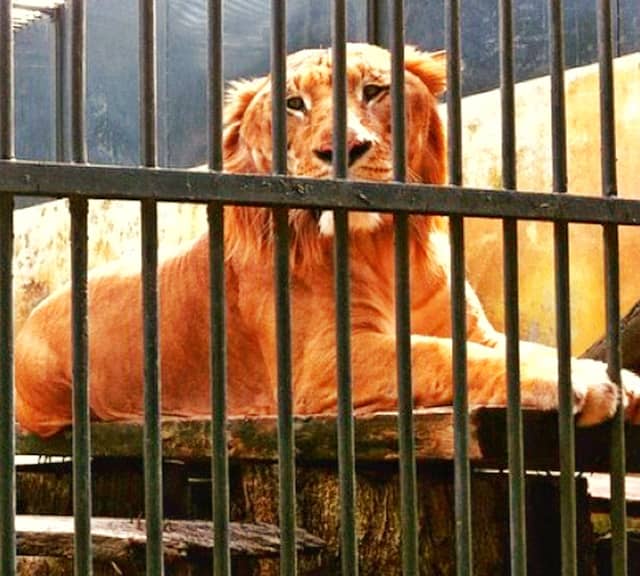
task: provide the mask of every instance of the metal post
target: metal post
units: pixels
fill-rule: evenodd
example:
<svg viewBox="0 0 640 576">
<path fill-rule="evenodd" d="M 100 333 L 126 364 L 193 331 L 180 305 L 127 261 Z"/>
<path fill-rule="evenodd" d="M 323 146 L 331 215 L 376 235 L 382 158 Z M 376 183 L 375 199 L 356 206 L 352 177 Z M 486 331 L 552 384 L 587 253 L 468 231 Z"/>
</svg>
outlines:
<svg viewBox="0 0 640 576">
<path fill-rule="evenodd" d="M 516 219 L 503 219 L 503 246 L 505 313 L 506 356 L 508 403 L 507 420 L 508 428 L 510 518 L 511 554 L 511 574 L 526 575 L 525 494 L 525 483 L 520 392 L 519 347 L 518 244 L 517 223 Z M 500 26 L 500 59 L 502 130 L 502 187 L 507 190 L 515 190 L 517 185 L 515 129 L 515 119 L 513 41 L 513 9 L 511 0 L 501 0 L 499 14 Z"/>
<path fill-rule="evenodd" d="M 411 365 L 409 243 L 409 215 L 396 213 L 394 217 L 394 243 L 396 322 L 396 343 L 397 365 L 399 457 L 400 477 L 402 568 L 405 575 L 419 574 L 418 548 L 417 489 L 413 416 L 413 398 Z M 406 177 L 406 144 L 404 86 L 404 8 L 402 0 L 395 0 L 389 3 L 391 70 L 393 180 L 404 183 Z"/>
<path fill-rule="evenodd" d="M 279 457 L 279 500 L 281 543 L 280 572 L 282 576 L 295 576 L 297 569 L 295 527 L 296 501 L 295 496 L 295 455 L 293 425 L 292 390 L 291 323 L 289 280 L 289 242 L 288 211 L 286 207 L 278 207 L 273 212 L 275 238 L 274 251 L 274 279 L 276 291 L 276 324 L 278 379 L 278 435 Z M 287 145 L 285 101 L 286 95 L 286 0 L 272 0 L 271 52 L 272 98 L 273 105 L 272 126 L 273 145 L 272 170 L 275 174 L 287 174 Z"/>
<path fill-rule="evenodd" d="M 155 200 L 146 199 L 141 201 L 143 319 L 144 365 L 144 445 L 146 544 L 146 573 L 150 575 L 162 575 L 164 571 L 162 536 L 163 526 L 162 495 L 163 491 L 162 474 L 162 454 L 160 430 L 161 406 L 159 359 L 160 353 L 158 327 L 158 297 L 157 270 L 158 263 L 157 208 Z M 142 164 L 146 167 L 155 167 L 157 163 L 156 57 L 156 17 L 154 0 L 139 0 L 140 119 L 140 147 Z"/>
<path fill-rule="evenodd" d="M 210 275 L 211 329 L 211 358 L 212 438 L 213 456 L 212 460 L 214 549 L 214 576 L 228 576 L 230 572 L 229 527 L 229 474 L 226 435 L 227 411 L 226 407 L 227 389 L 227 348 L 225 322 L 224 228 L 224 206 L 217 201 L 208 205 Z M 222 135 L 223 131 L 223 13 L 221 0 L 209 0 L 209 69 L 208 73 L 209 87 L 208 97 L 209 117 L 209 170 L 221 171 L 223 167 Z"/>
<path fill-rule="evenodd" d="M 466 361 L 466 324 L 464 242 L 464 222 L 461 216 L 450 216 L 449 221 L 451 248 L 451 299 L 454 394 L 455 490 L 456 548 L 456 569 L 458 575 L 468 575 L 472 573 L 471 523 L 471 489 L 468 453 L 469 432 Z M 460 42 L 460 9 L 458 0 L 449 0 L 446 5 L 445 23 L 447 59 L 447 69 L 448 175 L 450 184 L 459 186 L 462 184 L 462 144 L 460 59 L 461 55 Z"/>
<path fill-rule="evenodd" d="M 600 89 L 601 163 L 602 179 L 602 194 L 607 197 L 617 197 L 617 186 L 613 65 L 612 13 L 610 0 L 598 0 L 597 18 Z M 622 393 L 619 398 L 618 409 L 612 425 L 611 450 L 611 513 L 612 535 L 612 573 L 616 576 L 626 575 L 627 557 L 625 489 L 625 453 L 624 412 L 621 405 Z M 607 338 L 608 347 L 607 352 L 608 374 L 612 381 L 620 384 L 621 355 L 620 346 L 619 247 L 617 224 L 604 225 Z"/>
<path fill-rule="evenodd" d="M 566 576 L 577 574 L 575 460 L 575 436 L 573 410 L 573 393 L 571 379 L 571 336 L 569 291 L 569 260 L 568 227 L 567 222 L 555 222 L 554 229 L 555 278 L 556 302 L 556 323 L 558 358 L 560 467 L 561 467 L 560 483 L 562 574 Z M 553 187 L 554 192 L 567 193 L 567 165 L 566 122 L 564 92 L 564 66 L 562 2 L 548 0 L 551 88 Z"/>
<path fill-rule="evenodd" d="M 358 570 L 356 528 L 354 427 L 352 406 L 351 351 L 350 335 L 351 331 L 348 213 L 337 208 L 334 212 L 334 259 L 336 310 L 336 342 L 338 397 L 338 453 L 340 492 L 340 550 L 342 573 L 357 576 Z M 346 69 L 346 1 L 336 0 L 333 2 L 332 33 L 333 111 L 333 134 L 332 153 L 333 173 L 335 178 L 344 179 L 348 174 L 347 114 L 346 107 L 347 90 Z"/>
<path fill-rule="evenodd" d="M 13 224 L 14 199 L 12 192 L 1 192 L 0 197 L 0 462 L 2 462 L 2 472 L 0 476 L 0 573 L 10 575 L 15 573 L 16 561 L 15 544 L 15 428 L 13 346 L 13 296 L 12 292 Z M 12 0 L 0 0 L 0 160 L 13 160 L 15 153 L 14 112 L 14 68 L 12 18 Z"/>
<path fill-rule="evenodd" d="M 73 483 L 75 538 L 74 573 L 78 576 L 90 576 L 92 572 L 91 533 L 91 476 L 90 457 L 91 453 L 90 432 L 88 346 L 87 295 L 87 199 L 72 195 L 70 199 L 71 225 L 71 277 L 72 328 L 73 436 Z M 73 0 L 71 7 L 71 98 L 71 133 L 72 161 L 83 165 L 87 160 L 85 121 L 86 89 L 86 56 L 85 47 L 86 17 L 84 0 Z"/>
</svg>

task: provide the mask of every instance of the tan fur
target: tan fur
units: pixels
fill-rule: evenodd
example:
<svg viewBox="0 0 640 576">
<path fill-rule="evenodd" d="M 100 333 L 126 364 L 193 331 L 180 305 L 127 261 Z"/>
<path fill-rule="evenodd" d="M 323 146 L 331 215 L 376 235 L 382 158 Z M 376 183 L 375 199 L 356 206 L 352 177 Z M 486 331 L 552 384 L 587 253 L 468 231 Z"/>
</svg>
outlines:
<svg viewBox="0 0 640 576">
<path fill-rule="evenodd" d="M 226 286 L 228 329 L 228 411 L 230 415 L 273 414 L 276 410 L 276 371 L 271 210 L 263 208 L 229 207 L 225 209 Z M 336 411 L 336 365 L 332 257 L 332 221 L 327 211 L 318 219 L 311 211 L 290 210 L 294 410 L 301 415 Z M 357 412 L 396 409 L 392 217 L 386 214 L 350 213 L 353 396 Z M 210 414 L 209 367 L 208 241 L 206 234 L 162 262 L 159 272 L 162 410 L 165 415 L 192 417 Z M 103 420 L 139 419 L 143 413 L 140 272 L 114 265 L 92 274 L 89 285 L 90 396 L 93 418 Z M 443 218 L 415 215 L 410 219 L 411 337 L 415 406 L 447 405 L 452 401 L 449 272 L 449 243 Z M 16 351 L 17 412 L 23 427 L 46 436 L 71 423 L 70 297 L 68 287 L 52 295 L 34 310 L 18 337 Z M 320 157 L 331 149 L 331 58 L 326 50 L 307 50 L 288 57 L 288 96 L 301 96 L 306 110 L 288 112 L 289 173 L 319 178 L 331 176 L 331 165 Z M 390 96 L 385 92 L 365 103 L 362 90 L 367 84 L 389 85 L 390 73 L 389 53 L 380 48 L 356 43 L 348 49 L 348 146 L 354 149 L 368 142 L 369 147 L 351 166 L 349 176 L 354 179 L 390 180 Z M 405 71 L 409 179 L 419 182 L 442 183 L 445 177 L 445 147 L 442 125 L 436 111 L 436 98 L 444 88 L 443 58 L 406 48 Z M 225 167 L 228 171 L 262 173 L 271 171 L 271 106 L 269 78 L 236 83 L 229 93 L 225 122 Z M 468 391 L 471 404 L 504 404 L 506 400 L 503 338 L 489 323 L 473 290 L 467 287 Z M 575 360 L 574 365 L 574 404 L 583 424 L 595 423 L 612 416 L 616 405 L 616 387 L 608 381 L 604 364 Z M 556 360 L 554 349 L 523 342 L 521 368 L 523 405 L 547 409 L 557 405 Z M 627 415 L 638 420 L 639 379 L 625 372 Z"/>
</svg>

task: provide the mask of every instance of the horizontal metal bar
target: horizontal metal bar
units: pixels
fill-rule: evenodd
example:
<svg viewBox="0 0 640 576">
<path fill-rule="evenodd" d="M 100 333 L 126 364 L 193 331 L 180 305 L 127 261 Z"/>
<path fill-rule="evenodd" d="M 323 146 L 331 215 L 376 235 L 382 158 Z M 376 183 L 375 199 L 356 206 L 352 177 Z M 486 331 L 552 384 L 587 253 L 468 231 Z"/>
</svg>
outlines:
<svg viewBox="0 0 640 576">
<path fill-rule="evenodd" d="M 622 225 L 640 224 L 640 201 L 628 199 L 531 192 L 511 192 L 507 194 L 500 190 L 383 182 L 321 180 L 273 175 L 243 175 L 160 169 L 69 165 L 53 163 L 10 162 L 0 160 L 0 192 L 7 191 L 25 195 L 65 197 L 71 195 L 88 198 L 137 200 L 144 198 L 154 198 L 160 201 L 222 202 L 232 204 L 282 206 L 305 208 L 330 208 L 335 207 L 364 211 L 368 210 L 510 218 L 588 223 L 616 223 Z"/>
</svg>

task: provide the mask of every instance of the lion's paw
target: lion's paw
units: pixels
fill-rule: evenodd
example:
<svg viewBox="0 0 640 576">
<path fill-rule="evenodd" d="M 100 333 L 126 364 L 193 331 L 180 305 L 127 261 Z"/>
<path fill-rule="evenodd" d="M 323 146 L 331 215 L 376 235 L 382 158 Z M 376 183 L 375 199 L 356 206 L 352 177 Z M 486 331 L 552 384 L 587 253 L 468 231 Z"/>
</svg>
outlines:
<svg viewBox="0 0 640 576">
<path fill-rule="evenodd" d="M 577 424 L 581 426 L 588 426 L 597 424 L 609 419 L 615 414 L 618 398 L 618 390 L 617 385 L 611 382 L 607 374 L 607 367 L 604 363 L 592 360 L 574 360 L 572 364 L 572 380 L 574 403 L 574 412 L 577 416 Z"/>
<path fill-rule="evenodd" d="M 626 370 L 622 370 L 623 396 L 623 402 L 625 409 L 625 418 L 633 424 L 640 424 L 640 377 L 631 371 Z"/>
<path fill-rule="evenodd" d="M 608 376 L 606 364 L 592 360 L 583 359 L 572 362 L 572 377 L 574 396 L 574 412 L 577 416 L 577 424 L 581 426 L 588 426 L 600 423 L 611 418 L 615 414 L 618 403 L 619 386 L 611 382 Z M 628 370 L 623 370 L 621 374 L 623 386 L 622 402 L 625 412 L 625 418 L 633 423 L 640 423 L 640 378 Z"/>
</svg>

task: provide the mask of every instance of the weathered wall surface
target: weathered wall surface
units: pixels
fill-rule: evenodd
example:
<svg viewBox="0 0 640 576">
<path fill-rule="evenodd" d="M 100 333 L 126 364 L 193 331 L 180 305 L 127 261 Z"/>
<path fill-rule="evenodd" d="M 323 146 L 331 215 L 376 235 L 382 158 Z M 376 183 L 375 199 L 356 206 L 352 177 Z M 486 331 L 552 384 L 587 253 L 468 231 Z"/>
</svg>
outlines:
<svg viewBox="0 0 640 576">
<path fill-rule="evenodd" d="M 15 327 L 17 332 L 34 306 L 47 295 L 70 279 L 70 250 L 68 242 L 70 229 L 70 220 L 66 200 L 58 200 L 16 211 L 15 216 L 15 248 L 14 271 L 15 303 Z M 88 247 L 90 268 L 121 258 L 130 259 L 140 262 L 140 206 L 138 202 L 95 200 L 90 202 L 88 221 L 89 237 Z M 165 203 L 158 205 L 158 232 L 161 250 L 191 239 L 206 228 L 206 210 L 202 205 Z"/>
<path fill-rule="evenodd" d="M 30 309 L 47 294 L 69 279 L 68 218 L 64 201 L 57 201 L 16 212 L 16 330 L 21 326 Z M 599 89 L 597 66 L 587 66 L 566 73 L 569 189 L 574 194 L 600 195 Z M 543 223 L 521 222 L 519 240 L 522 337 L 554 344 L 554 305 L 552 225 Z M 574 352 L 578 353 L 602 335 L 605 327 L 601 230 L 597 226 L 571 225 L 570 230 L 572 319 Z M 549 78 L 541 78 L 518 85 L 516 91 L 518 183 L 520 189 L 551 191 L 551 131 Z M 464 183 L 475 186 L 500 187 L 500 94 L 494 91 L 466 98 L 463 103 Z M 640 176 L 636 165 L 640 140 L 640 53 L 617 59 L 615 66 L 619 192 L 622 197 L 640 198 Z M 497 221 L 467 219 L 467 265 L 471 282 L 477 289 L 492 320 L 501 327 L 503 314 L 501 226 Z M 139 252 L 139 208 L 136 202 L 92 201 L 90 212 L 90 267 L 129 254 L 135 257 Z M 205 228 L 204 208 L 191 205 L 165 205 L 159 207 L 160 238 L 164 246 L 190 239 Z M 622 228 L 620 232 L 621 258 L 622 313 L 640 298 L 640 267 L 635 263 L 636 246 L 640 246 L 640 229 Z"/>
<path fill-rule="evenodd" d="M 598 67 L 594 65 L 568 71 L 565 78 L 567 101 L 568 181 L 569 192 L 584 195 L 601 195 Z M 522 338 L 555 344 L 555 326 L 553 267 L 553 229 L 551 224 L 522 221 L 519 225 L 519 238 Z M 572 342 L 574 353 L 579 354 L 605 332 L 605 318 L 602 232 L 600 226 L 570 225 Z M 541 78 L 517 85 L 516 91 L 518 188 L 523 190 L 552 191 L 550 84 L 549 78 Z M 501 161 L 500 95 L 495 91 L 466 98 L 463 104 L 464 137 L 463 144 L 465 184 L 475 186 L 500 187 Z M 640 143 L 640 53 L 616 59 L 615 75 L 616 143 L 619 196 L 640 199 L 640 173 L 638 169 L 638 147 Z M 503 320 L 501 224 L 493 221 L 469 218 L 467 226 L 467 265 L 471 282 L 477 289 L 491 319 L 500 327 Z M 637 263 L 640 240 L 640 228 L 622 227 L 620 231 L 621 307 L 623 314 L 640 298 L 640 268 Z"/>
</svg>

